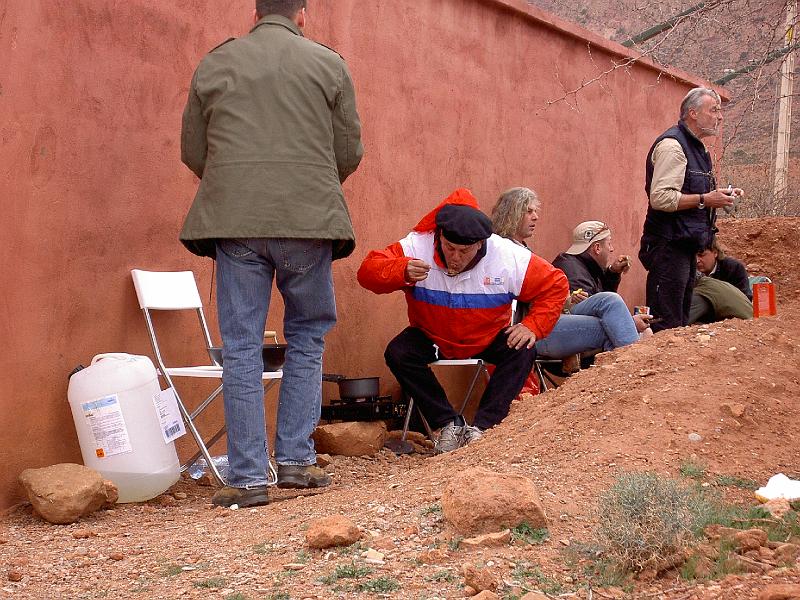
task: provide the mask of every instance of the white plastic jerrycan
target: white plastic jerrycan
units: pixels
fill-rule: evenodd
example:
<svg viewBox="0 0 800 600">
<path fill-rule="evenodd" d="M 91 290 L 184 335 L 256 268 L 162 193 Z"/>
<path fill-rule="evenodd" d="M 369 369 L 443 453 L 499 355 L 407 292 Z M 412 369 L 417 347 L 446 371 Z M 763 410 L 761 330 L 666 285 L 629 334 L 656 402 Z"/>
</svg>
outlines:
<svg viewBox="0 0 800 600">
<path fill-rule="evenodd" d="M 180 465 L 173 441 L 167 442 L 155 400 L 161 392 L 154 365 L 148 357 L 119 353 L 95 355 L 90 366 L 73 374 L 69 382 L 68 397 L 85 465 L 115 483 L 119 491 L 119 502 L 136 502 L 148 500 L 164 492 L 179 479 Z"/>
</svg>

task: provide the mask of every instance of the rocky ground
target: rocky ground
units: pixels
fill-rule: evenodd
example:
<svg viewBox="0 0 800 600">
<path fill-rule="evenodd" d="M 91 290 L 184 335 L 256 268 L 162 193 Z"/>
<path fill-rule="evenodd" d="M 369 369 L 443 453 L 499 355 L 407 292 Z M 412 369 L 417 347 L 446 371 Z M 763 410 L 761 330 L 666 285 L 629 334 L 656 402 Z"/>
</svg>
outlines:
<svg viewBox="0 0 800 600">
<path fill-rule="evenodd" d="M 166 494 L 146 503 L 119 505 L 70 525 L 51 525 L 36 517 L 28 504 L 12 508 L 0 522 L 0 596 L 12 598 L 182 598 L 274 599 L 384 597 L 403 599 L 464 597 L 462 567 L 468 563 L 488 570 L 500 585 L 499 597 L 515 598 L 533 589 L 555 598 L 751 599 L 771 584 L 800 584 L 800 565 L 751 574 L 735 574 L 716 581 L 687 581 L 671 570 L 659 578 L 632 579 L 615 587 L 587 570 L 586 550 L 595 544 L 598 525 L 597 499 L 622 471 L 647 471 L 685 479 L 690 465 L 696 468 L 693 475 L 729 502 L 747 506 L 757 502 L 743 481 L 764 483 L 776 472 L 800 479 L 800 372 L 800 268 L 800 219 L 727 220 L 721 227 L 725 245 L 755 273 L 771 276 L 778 290 L 778 317 L 664 331 L 639 344 L 604 355 L 596 366 L 572 376 L 559 389 L 515 402 L 510 417 L 478 443 L 444 456 L 396 455 L 385 450 L 371 458 L 333 458 L 334 485 L 320 493 L 276 491 L 269 507 L 227 511 L 210 506 L 211 489 L 185 478 Z M 477 465 L 498 472 L 526 475 L 535 483 L 548 517 L 548 537 L 542 541 L 516 538 L 498 548 L 466 548 L 442 516 L 441 497 L 446 485 Z M 362 540 L 352 547 L 312 551 L 304 541 L 309 523 L 328 515 L 346 515 L 363 530 Z M 371 547 L 384 558 L 367 564 L 363 555 Z"/>
</svg>

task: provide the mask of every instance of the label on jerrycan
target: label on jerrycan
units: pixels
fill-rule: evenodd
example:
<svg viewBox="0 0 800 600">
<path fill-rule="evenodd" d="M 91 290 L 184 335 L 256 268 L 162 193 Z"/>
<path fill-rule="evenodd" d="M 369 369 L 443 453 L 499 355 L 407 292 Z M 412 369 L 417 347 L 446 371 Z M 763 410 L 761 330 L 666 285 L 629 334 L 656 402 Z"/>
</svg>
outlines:
<svg viewBox="0 0 800 600">
<path fill-rule="evenodd" d="M 118 396 L 113 394 L 81 405 L 85 419 L 89 425 L 95 441 L 95 453 L 98 458 L 105 458 L 133 451 L 128 432 L 122 412 Z"/>
</svg>

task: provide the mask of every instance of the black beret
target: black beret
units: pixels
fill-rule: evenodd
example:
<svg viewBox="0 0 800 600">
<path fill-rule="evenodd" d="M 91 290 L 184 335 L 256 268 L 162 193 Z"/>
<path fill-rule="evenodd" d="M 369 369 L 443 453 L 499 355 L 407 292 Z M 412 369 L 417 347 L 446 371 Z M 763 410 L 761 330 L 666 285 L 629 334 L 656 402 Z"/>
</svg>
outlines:
<svg viewBox="0 0 800 600">
<path fill-rule="evenodd" d="M 447 204 L 440 209 L 435 218 L 436 225 L 440 230 L 442 236 L 452 243 L 462 245 L 470 245 L 490 237 L 492 233 L 492 223 L 488 216 L 479 210 L 465 205 Z"/>
</svg>

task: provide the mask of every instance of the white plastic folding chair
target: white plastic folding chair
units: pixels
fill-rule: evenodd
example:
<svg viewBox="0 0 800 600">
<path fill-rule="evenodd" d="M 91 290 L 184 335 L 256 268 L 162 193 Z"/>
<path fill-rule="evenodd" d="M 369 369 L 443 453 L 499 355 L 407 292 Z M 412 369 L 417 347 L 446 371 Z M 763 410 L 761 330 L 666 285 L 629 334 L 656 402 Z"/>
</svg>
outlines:
<svg viewBox="0 0 800 600">
<path fill-rule="evenodd" d="M 202 455 L 215 479 L 221 486 L 226 483 L 212 460 L 209 450 L 225 433 L 225 425 L 206 440 L 200 433 L 195 422 L 201 413 L 219 396 L 223 389 L 222 382 L 223 367 L 213 362 L 209 365 L 169 367 L 164 362 L 150 311 L 169 311 L 196 310 L 207 351 L 213 347 L 193 271 L 167 272 L 157 272 L 134 269 L 131 273 L 140 306 L 142 310 L 160 375 L 173 390 L 184 421 L 198 447 L 199 451 L 180 467 L 184 471 Z M 220 379 L 218 387 L 192 411 L 188 409 L 174 383 L 174 378 L 185 378 Z M 265 371 L 262 376 L 266 392 L 282 378 L 282 371 Z M 276 471 L 269 460 L 268 486 L 277 483 Z"/>
</svg>

